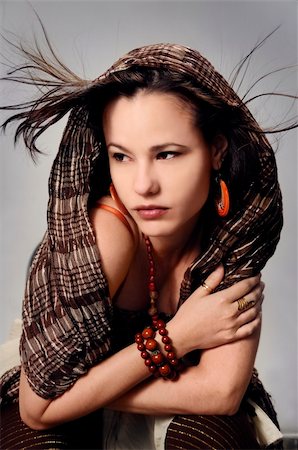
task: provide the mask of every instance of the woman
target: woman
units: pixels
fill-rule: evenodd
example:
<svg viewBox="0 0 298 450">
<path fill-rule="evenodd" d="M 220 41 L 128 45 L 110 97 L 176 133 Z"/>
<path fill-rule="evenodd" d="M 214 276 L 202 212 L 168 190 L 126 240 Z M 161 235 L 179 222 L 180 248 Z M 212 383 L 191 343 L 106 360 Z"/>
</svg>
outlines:
<svg viewBox="0 0 298 450">
<path fill-rule="evenodd" d="M 21 120 L 16 135 L 22 134 L 33 155 L 36 150 L 35 140 L 42 131 L 71 110 L 69 120 L 51 173 L 47 233 L 33 261 L 25 295 L 21 344 L 22 367 L 6 374 L 4 380 L 7 417 L 18 419 L 10 401 L 17 398 L 18 386 L 21 418 L 29 428 L 21 427 L 37 441 L 46 432 L 59 448 L 88 448 L 85 431 L 82 443 L 74 442 L 84 417 L 97 438 L 103 428 L 103 444 L 90 443 L 90 448 L 206 448 L 259 448 L 280 440 L 276 415 L 269 398 L 253 370 L 261 323 L 262 284 L 258 274 L 275 250 L 282 224 L 282 207 L 273 152 L 261 129 L 231 87 L 198 52 L 178 45 L 160 44 L 132 50 L 96 80 L 88 82 L 79 79 L 62 66 L 54 69 L 37 54 L 30 59 L 40 75 L 33 77 L 33 84 L 53 87 L 37 101 L 24 105 L 25 110 L 8 120 Z M 260 435 L 251 423 L 259 405 L 271 418 L 269 436 Z M 106 408 L 102 425 L 95 412 Z M 52 84 L 45 75 L 54 76 Z"/>
</svg>

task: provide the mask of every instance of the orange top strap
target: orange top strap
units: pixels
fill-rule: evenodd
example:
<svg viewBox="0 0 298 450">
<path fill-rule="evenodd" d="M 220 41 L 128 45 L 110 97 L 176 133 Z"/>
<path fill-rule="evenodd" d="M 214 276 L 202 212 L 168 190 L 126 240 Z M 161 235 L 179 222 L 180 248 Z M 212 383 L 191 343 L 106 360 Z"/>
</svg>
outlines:
<svg viewBox="0 0 298 450">
<path fill-rule="evenodd" d="M 98 208 L 103 209 L 113 214 L 118 217 L 121 221 L 126 227 L 132 236 L 133 238 L 134 236 L 134 234 L 132 229 L 131 226 L 123 213 L 119 210 L 109 205 L 101 203 L 99 203 L 95 206 Z"/>
</svg>

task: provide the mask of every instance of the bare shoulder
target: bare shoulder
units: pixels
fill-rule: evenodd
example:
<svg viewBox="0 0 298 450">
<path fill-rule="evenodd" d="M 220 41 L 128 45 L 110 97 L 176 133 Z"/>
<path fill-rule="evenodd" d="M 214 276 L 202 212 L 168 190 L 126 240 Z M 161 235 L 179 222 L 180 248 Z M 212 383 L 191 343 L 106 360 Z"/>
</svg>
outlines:
<svg viewBox="0 0 298 450">
<path fill-rule="evenodd" d="M 126 215 L 124 217 L 128 224 L 124 223 L 117 213 L 119 209 L 113 199 L 107 196 L 100 199 L 98 205 L 89 211 L 89 216 L 95 235 L 97 244 L 102 261 L 104 271 L 107 278 L 111 297 L 113 297 L 125 279 L 139 243 L 139 232 L 137 226 L 130 216 Z M 103 208 L 99 205 L 105 205 L 111 208 Z"/>
</svg>

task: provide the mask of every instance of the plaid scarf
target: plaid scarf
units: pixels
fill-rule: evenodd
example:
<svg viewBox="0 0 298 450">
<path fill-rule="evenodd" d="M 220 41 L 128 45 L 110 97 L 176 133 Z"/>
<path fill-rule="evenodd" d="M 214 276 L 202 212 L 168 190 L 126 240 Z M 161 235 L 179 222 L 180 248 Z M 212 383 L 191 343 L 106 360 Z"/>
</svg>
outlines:
<svg viewBox="0 0 298 450">
<path fill-rule="evenodd" d="M 90 191 L 90 177 L 101 148 L 88 124 L 86 107 L 82 105 L 72 109 L 49 179 L 48 229 L 32 263 L 26 288 L 23 309 L 23 330 L 20 347 L 22 363 L 32 389 L 43 398 L 53 398 L 60 395 L 92 366 L 109 355 L 111 348 L 112 324 L 112 306 L 95 239 L 88 216 L 87 204 Z M 265 136 L 248 130 L 246 138 L 258 146 L 261 171 L 259 190 L 249 189 L 243 199 L 241 207 L 230 216 L 222 220 L 214 229 L 204 252 L 187 271 L 181 287 L 181 303 L 220 262 L 224 261 L 226 275 L 221 287 L 225 287 L 242 278 L 250 276 L 260 271 L 274 252 L 282 225 L 282 206 L 274 154 Z M 121 58 L 109 69 L 92 83 L 96 85 L 107 82 L 111 76 L 135 66 L 155 68 L 164 68 L 191 76 L 217 98 L 232 106 L 241 107 L 249 129 L 258 129 L 254 118 L 227 82 L 199 52 L 181 46 L 168 44 L 158 44 L 136 49 Z M 16 396 L 18 369 L 14 369 L 4 376 L 4 396 Z"/>
</svg>

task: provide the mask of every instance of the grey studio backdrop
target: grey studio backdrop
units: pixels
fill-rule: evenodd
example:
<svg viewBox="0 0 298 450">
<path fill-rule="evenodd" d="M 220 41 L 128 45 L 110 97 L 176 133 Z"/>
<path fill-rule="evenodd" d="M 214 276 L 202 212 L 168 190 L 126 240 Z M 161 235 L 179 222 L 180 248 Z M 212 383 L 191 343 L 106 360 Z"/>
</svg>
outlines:
<svg viewBox="0 0 298 450">
<path fill-rule="evenodd" d="M 297 3 L 293 1 L 204 1 L 118 1 L 80 1 L 32 1 L 31 3 L 43 20 L 55 48 L 64 62 L 80 75 L 93 79 L 102 72 L 123 53 L 135 47 L 157 42 L 175 42 L 194 47 L 206 55 L 220 72 L 227 77 L 237 62 L 262 38 L 277 26 L 282 26 L 254 57 L 240 93 L 260 75 L 274 69 L 297 63 Z M 263 328 L 256 364 L 263 382 L 273 397 L 283 432 L 287 434 L 297 434 L 297 210 L 297 133 L 293 130 L 277 142 L 272 143 L 276 146 L 280 181 L 284 197 L 285 223 L 280 244 L 274 256 L 262 273 L 266 284 L 266 297 L 263 308 Z M 49 129 L 39 142 L 46 155 L 39 158 L 37 166 L 32 163 L 21 142 L 14 149 L 12 137 L 14 128 L 10 127 L 6 135 L 1 135 L 1 312 L 0 321 L 1 343 L 6 340 L 12 321 L 21 315 L 21 305 L 28 262 L 32 252 L 42 237 L 46 226 L 47 182 L 50 169 L 66 121 L 64 118 L 60 123 Z M 40 27 L 28 2 L 1 1 L 1 31 L 9 30 L 31 41 L 33 29 L 40 36 Z M 282 120 L 290 105 L 278 99 L 260 101 L 251 109 L 261 124 L 267 126 Z M 260 84 L 260 90 L 296 91 L 297 82 L 294 69 L 267 79 Z M 12 102 L 28 95 L 28 90 L 21 87 L 1 84 L 1 103 Z M 8 53 L 2 41 L 0 53 Z"/>
</svg>

